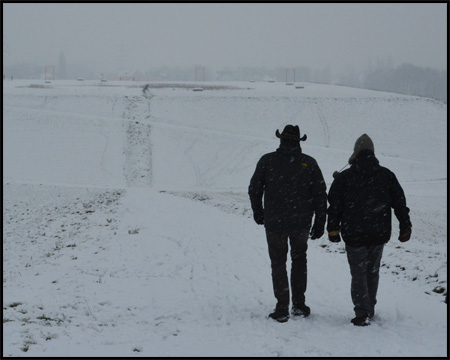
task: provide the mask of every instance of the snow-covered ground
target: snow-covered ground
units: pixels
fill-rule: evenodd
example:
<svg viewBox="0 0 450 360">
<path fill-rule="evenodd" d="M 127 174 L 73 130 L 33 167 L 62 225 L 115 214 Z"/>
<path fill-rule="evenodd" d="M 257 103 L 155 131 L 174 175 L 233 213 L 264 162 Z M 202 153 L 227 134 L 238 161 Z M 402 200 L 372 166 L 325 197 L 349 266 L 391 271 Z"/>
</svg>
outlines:
<svg viewBox="0 0 450 360">
<path fill-rule="evenodd" d="M 143 92 L 144 83 L 127 82 L 14 80 L 3 82 L 3 356 L 225 356 L 258 357 L 287 356 L 312 357 L 447 356 L 447 221 L 447 105 L 429 99 L 336 86 L 304 83 L 302 89 L 282 83 L 152 83 L 148 92 Z M 406 243 L 398 242 L 398 221 L 393 217 L 393 237 L 384 250 L 375 320 L 365 328 L 352 326 L 353 308 L 350 296 L 350 274 L 343 243 L 331 244 L 326 237 L 309 241 L 307 302 L 312 311 L 310 318 L 279 323 L 265 318 L 275 305 L 264 228 L 254 223 L 247 194 L 248 183 L 260 156 L 277 148 L 280 142 L 273 133 L 291 122 L 309 136 L 302 149 L 318 161 L 329 188 L 333 172 L 346 165 L 357 137 L 366 132 L 373 140 L 380 163 L 394 171 L 405 191 L 413 225 L 412 239 Z"/>
</svg>

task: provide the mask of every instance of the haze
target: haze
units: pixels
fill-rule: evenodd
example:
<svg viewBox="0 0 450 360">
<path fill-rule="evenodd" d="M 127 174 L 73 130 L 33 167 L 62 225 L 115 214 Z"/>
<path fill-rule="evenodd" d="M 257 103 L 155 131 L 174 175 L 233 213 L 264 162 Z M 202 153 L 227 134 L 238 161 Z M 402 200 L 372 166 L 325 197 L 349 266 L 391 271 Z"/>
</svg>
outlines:
<svg viewBox="0 0 450 360">
<path fill-rule="evenodd" d="M 329 67 L 334 71 L 340 71 L 346 67 L 363 68 L 370 62 L 388 59 L 395 66 L 407 62 L 414 65 L 442 70 L 447 70 L 447 3 L 371 3 L 363 4 L 341 3 L 314 4 L 308 3 L 261 3 L 257 4 L 239 3 L 202 3 L 190 4 L 154 3 L 5 3 L 3 7 L 3 64 L 30 63 L 43 65 L 57 65 L 59 56 L 62 51 L 68 63 L 86 65 L 99 71 L 114 71 L 122 67 L 142 69 L 160 66 L 176 66 L 185 67 L 199 65 L 215 68 L 248 66 L 265 67 L 279 66 L 286 67 L 305 66 L 315 68 Z"/>
</svg>

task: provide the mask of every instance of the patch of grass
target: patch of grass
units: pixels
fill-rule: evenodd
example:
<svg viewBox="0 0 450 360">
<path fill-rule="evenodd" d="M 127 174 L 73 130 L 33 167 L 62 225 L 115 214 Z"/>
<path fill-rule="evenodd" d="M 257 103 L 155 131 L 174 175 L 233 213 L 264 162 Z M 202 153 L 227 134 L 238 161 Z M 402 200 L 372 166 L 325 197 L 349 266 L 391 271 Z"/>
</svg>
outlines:
<svg viewBox="0 0 450 360">
<path fill-rule="evenodd" d="M 24 343 L 23 347 L 20 349 L 24 352 L 28 352 L 28 351 L 30 347 L 30 345 L 38 344 L 33 340 L 31 339 L 27 339 Z"/>
<path fill-rule="evenodd" d="M 11 303 L 9 306 L 9 307 L 14 308 L 23 304 L 24 303 L 18 302 L 13 302 L 15 303 Z"/>
<path fill-rule="evenodd" d="M 46 316 L 44 314 L 36 318 L 39 320 L 54 321 L 55 319 L 50 318 Z"/>
<path fill-rule="evenodd" d="M 438 286 L 434 288 L 433 291 L 434 292 L 440 294 L 444 293 L 445 292 L 445 288 L 443 287 Z"/>
<path fill-rule="evenodd" d="M 205 195 L 199 194 L 194 194 L 193 198 L 194 200 L 203 201 L 210 200 L 211 198 Z"/>
<path fill-rule="evenodd" d="M 21 320 L 23 323 L 31 323 L 30 318 L 28 317 L 26 317 Z"/>
<path fill-rule="evenodd" d="M 46 324 L 49 325 L 51 321 L 56 322 L 57 326 L 58 325 L 63 322 L 63 320 L 55 318 L 50 318 L 44 314 L 37 317 L 38 320 L 42 320 L 46 321 Z"/>
</svg>

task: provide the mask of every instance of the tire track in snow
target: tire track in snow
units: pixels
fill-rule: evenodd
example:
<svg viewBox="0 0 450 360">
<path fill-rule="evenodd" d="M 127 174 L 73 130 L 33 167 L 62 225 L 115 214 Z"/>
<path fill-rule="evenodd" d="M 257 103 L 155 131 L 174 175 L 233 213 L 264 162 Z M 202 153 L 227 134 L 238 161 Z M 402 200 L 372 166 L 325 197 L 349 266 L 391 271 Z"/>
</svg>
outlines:
<svg viewBox="0 0 450 360">
<path fill-rule="evenodd" d="M 325 141 L 325 147 L 327 147 L 328 148 L 330 144 L 330 139 L 329 128 L 322 109 L 323 104 L 318 104 L 316 101 L 317 107 L 317 114 L 321 122 L 323 129 Z"/>
<path fill-rule="evenodd" d="M 152 186 L 153 179 L 152 168 L 152 156 L 151 125 L 148 123 L 143 123 L 137 120 L 141 117 L 143 112 L 139 109 L 139 105 L 144 105 L 142 98 L 137 96 L 129 97 L 125 95 L 125 107 L 121 117 L 126 121 L 124 123 L 126 136 L 124 149 L 125 157 L 125 161 L 123 169 L 127 186 L 136 187 L 148 187 Z"/>
</svg>

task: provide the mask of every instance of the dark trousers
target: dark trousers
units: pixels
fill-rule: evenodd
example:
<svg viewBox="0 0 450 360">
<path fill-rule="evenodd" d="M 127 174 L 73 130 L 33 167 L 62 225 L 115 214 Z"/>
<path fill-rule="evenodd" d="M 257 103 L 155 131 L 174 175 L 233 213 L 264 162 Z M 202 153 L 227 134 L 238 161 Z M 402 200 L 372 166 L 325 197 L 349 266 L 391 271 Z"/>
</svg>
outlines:
<svg viewBox="0 0 450 360">
<path fill-rule="evenodd" d="M 374 311 L 379 280 L 379 271 L 384 245 L 367 246 L 355 247 L 346 245 L 347 258 L 350 266 L 351 278 L 351 295 L 355 313 L 356 316 L 365 316 Z"/>
<path fill-rule="evenodd" d="M 307 242 L 309 234 L 309 230 L 286 232 L 274 232 L 266 229 L 267 240 L 272 272 L 272 278 L 274 294 L 277 300 L 277 309 L 288 309 L 290 297 L 288 277 L 286 267 L 288 248 L 288 238 L 291 249 L 291 275 L 290 280 L 292 292 L 292 301 L 293 307 L 305 304 L 305 294 L 307 283 L 307 258 L 306 254 L 307 248 Z"/>
</svg>

